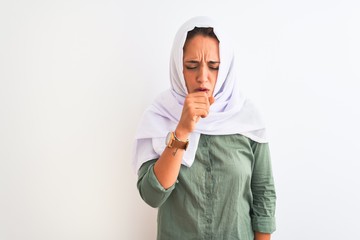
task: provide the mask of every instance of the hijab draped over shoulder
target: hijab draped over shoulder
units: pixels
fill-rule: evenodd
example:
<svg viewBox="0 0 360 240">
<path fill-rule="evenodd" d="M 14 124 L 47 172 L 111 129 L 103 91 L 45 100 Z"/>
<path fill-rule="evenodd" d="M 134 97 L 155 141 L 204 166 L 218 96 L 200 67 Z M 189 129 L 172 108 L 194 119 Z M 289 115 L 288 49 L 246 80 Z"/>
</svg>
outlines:
<svg viewBox="0 0 360 240">
<path fill-rule="evenodd" d="M 192 30 L 196 27 L 212 27 L 219 41 L 220 65 L 217 79 L 214 91 L 215 102 L 211 105 L 209 115 L 205 118 L 201 118 L 197 124 L 195 130 L 189 135 L 189 145 L 183 156 L 182 164 L 190 168 L 193 163 L 201 134 L 214 135 L 220 135 L 241 134 L 257 142 L 262 143 L 267 142 L 265 134 L 265 127 L 256 109 L 252 103 L 241 94 L 239 87 L 239 83 L 234 66 L 234 53 L 230 42 L 220 25 L 209 17 L 194 17 L 183 24 L 178 31 L 175 37 L 171 53 L 170 64 L 170 89 L 160 94 L 150 106 L 145 111 L 140 122 L 135 138 L 135 142 L 133 156 L 133 166 L 136 173 L 143 163 L 150 160 L 159 158 L 166 146 L 165 141 L 166 136 L 169 131 L 174 131 L 180 119 L 185 98 L 188 94 L 183 73 L 183 49 L 188 31 Z"/>
</svg>

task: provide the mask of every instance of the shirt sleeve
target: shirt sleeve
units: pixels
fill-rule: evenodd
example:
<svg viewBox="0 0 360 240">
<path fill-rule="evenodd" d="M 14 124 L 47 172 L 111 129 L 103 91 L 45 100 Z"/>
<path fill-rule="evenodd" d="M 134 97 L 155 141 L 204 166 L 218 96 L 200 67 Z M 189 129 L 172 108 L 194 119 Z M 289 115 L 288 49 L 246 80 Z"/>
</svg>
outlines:
<svg viewBox="0 0 360 240">
<path fill-rule="evenodd" d="M 270 156 L 269 147 L 267 143 L 260 143 L 252 142 L 252 148 L 254 156 L 253 170 L 252 174 L 251 187 L 253 196 L 253 200 L 251 212 L 252 224 L 253 231 L 265 233 L 272 233 L 276 230 L 275 215 L 276 199 L 276 195 L 272 171 L 271 160 Z"/>
<path fill-rule="evenodd" d="M 156 161 L 155 159 L 150 161 L 146 162 L 141 166 L 139 170 L 138 175 L 137 187 L 142 198 L 146 203 L 152 207 L 156 208 L 161 206 L 166 200 L 168 198 L 175 187 L 175 184 L 166 190 L 159 182 L 155 175 L 154 170 L 154 165 Z"/>
</svg>

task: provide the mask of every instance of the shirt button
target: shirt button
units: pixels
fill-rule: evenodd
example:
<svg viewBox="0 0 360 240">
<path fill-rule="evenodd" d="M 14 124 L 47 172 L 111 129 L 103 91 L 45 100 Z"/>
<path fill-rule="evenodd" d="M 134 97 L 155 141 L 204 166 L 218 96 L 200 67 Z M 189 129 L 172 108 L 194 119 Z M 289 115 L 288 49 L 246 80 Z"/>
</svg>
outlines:
<svg viewBox="0 0 360 240">
<path fill-rule="evenodd" d="M 207 195 L 208 198 L 211 198 L 211 194 L 209 192 Z"/>
<path fill-rule="evenodd" d="M 212 219 L 208 219 L 207 221 L 208 223 L 212 223 Z"/>
<path fill-rule="evenodd" d="M 210 166 L 209 168 L 208 166 L 206 169 L 207 172 L 210 172 L 211 170 Z"/>
</svg>

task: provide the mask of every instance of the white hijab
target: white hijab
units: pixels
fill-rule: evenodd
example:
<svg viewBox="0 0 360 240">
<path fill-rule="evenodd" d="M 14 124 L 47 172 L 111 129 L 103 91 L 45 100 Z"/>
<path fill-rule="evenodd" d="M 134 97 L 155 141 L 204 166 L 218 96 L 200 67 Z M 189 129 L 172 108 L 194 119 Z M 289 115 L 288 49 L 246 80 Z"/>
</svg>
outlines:
<svg viewBox="0 0 360 240">
<path fill-rule="evenodd" d="M 183 156 L 182 164 L 189 167 L 193 164 L 200 137 L 201 134 L 216 135 L 242 134 L 257 142 L 263 143 L 267 141 L 265 134 L 265 127 L 259 116 L 258 112 L 248 99 L 243 96 L 239 89 L 239 83 L 234 68 L 234 59 L 233 50 L 229 41 L 219 24 L 207 17 L 194 17 L 183 24 L 178 31 L 175 37 L 171 54 L 170 65 L 170 78 L 171 88 L 159 95 L 151 106 L 145 111 L 141 120 L 139 126 L 135 139 L 133 158 L 133 166 L 136 172 L 137 172 L 143 163 L 152 159 L 159 158 L 166 146 L 165 141 L 166 136 L 169 131 L 174 131 L 180 119 L 184 100 L 187 94 L 188 94 L 183 74 L 183 47 L 186 39 L 187 33 L 196 27 L 212 27 L 219 41 L 220 61 L 221 62 L 217 80 L 214 91 L 215 102 L 210 106 L 210 112 L 206 118 L 202 118 L 197 124 L 195 130 L 190 134 L 189 141 L 189 145 Z"/>
</svg>

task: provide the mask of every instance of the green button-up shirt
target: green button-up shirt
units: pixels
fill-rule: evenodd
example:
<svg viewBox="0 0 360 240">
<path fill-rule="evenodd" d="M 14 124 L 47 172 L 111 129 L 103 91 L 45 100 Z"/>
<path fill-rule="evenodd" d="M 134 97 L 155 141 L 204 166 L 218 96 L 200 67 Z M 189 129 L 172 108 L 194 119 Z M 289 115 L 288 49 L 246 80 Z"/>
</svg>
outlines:
<svg viewBox="0 0 360 240">
<path fill-rule="evenodd" d="M 153 168 L 156 159 L 146 162 L 141 166 L 137 185 L 141 196 L 146 203 L 153 207 L 158 207 L 158 240 L 189 240 L 194 239 L 235 240 L 252 240 L 254 236 L 254 231 L 268 233 L 275 231 L 275 204 L 276 198 L 268 144 L 255 142 L 244 136 L 236 134 L 216 136 L 201 135 L 194 163 L 190 168 L 182 165 L 179 173 L 178 180 L 170 189 L 164 189 L 158 181 L 154 173 Z"/>
</svg>

